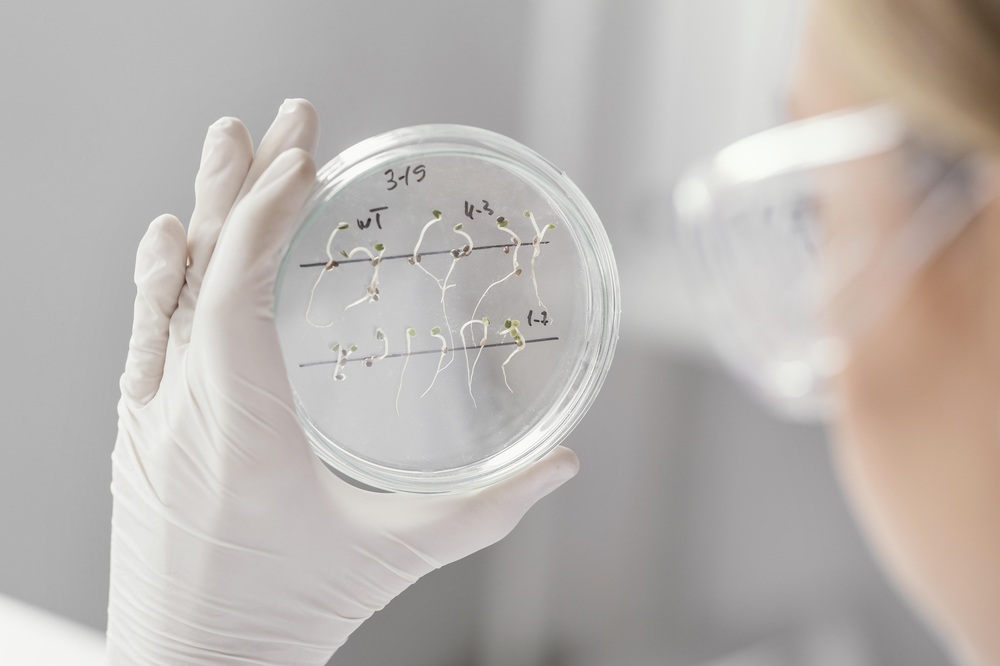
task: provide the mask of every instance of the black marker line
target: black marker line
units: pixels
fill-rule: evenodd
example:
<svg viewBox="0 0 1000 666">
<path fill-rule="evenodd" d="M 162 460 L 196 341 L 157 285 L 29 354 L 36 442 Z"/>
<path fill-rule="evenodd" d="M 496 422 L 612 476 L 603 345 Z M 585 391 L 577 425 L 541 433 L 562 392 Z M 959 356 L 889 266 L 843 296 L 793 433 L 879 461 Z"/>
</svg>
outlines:
<svg viewBox="0 0 1000 666">
<path fill-rule="evenodd" d="M 349 363 L 363 361 L 373 358 L 379 360 L 427 354 L 438 354 L 442 353 L 440 349 L 433 350 L 423 350 L 411 352 L 408 354 L 404 352 L 389 354 L 384 357 L 375 356 L 373 357 L 361 357 L 351 358 L 346 361 Z M 512 342 L 492 343 L 481 346 L 467 346 L 447 349 L 444 353 L 451 353 L 459 351 L 484 349 L 494 347 L 512 346 L 517 344 L 517 342 L 511 341 Z M 310 362 L 298 364 L 300 368 L 333 364 L 338 364 L 341 359 L 333 359 L 333 360 Z M 523 341 L 527 344 L 543 342 L 558 341 L 559 337 L 549 337 L 547 338 L 539 338 Z"/>
<path fill-rule="evenodd" d="M 339 265 L 354 263 L 370 263 L 373 259 L 364 258 L 360 259 L 333 259 Z M 499 245 L 477 246 L 472 248 L 473 251 L 502 248 L 506 247 L 513 248 L 516 244 L 497 244 Z M 454 250 L 436 251 L 422 252 L 418 253 L 421 257 L 446 254 L 451 254 Z M 412 258 L 413 253 L 402 255 L 391 255 L 382 257 L 383 261 Z M 325 267 L 329 262 L 316 262 L 314 263 L 299 264 L 301 268 Z M 522 243 L 520 247 L 529 246 L 534 246 L 530 243 Z M 538 244 L 549 244 L 551 241 L 542 241 Z"/>
</svg>

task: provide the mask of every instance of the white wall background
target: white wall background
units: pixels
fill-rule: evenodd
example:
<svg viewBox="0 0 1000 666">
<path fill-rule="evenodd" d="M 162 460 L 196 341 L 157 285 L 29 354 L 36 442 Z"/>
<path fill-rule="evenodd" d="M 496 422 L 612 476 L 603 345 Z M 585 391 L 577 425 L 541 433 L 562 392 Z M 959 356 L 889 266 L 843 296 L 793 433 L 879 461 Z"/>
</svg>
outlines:
<svg viewBox="0 0 1000 666">
<path fill-rule="evenodd" d="M 4 3 L 0 10 L 0 202 L 2 216 L 0 391 L 0 592 L 101 630 L 105 622 L 110 505 L 110 453 L 114 439 L 117 387 L 129 336 L 133 251 L 148 221 L 162 212 L 189 215 L 193 202 L 192 181 L 205 128 L 220 115 L 237 115 L 260 137 L 284 97 L 305 96 L 317 105 L 324 125 L 320 162 L 363 137 L 396 127 L 427 122 L 456 122 L 484 126 L 525 142 L 565 169 L 590 196 L 607 225 L 622 271 L 625 314 L 619 357 L 598 403 L 569 443 L 583 459 L 581 476 L 536 509 L 504 543 L 425 578 L 365 625 L 331 663 L 347 665 L 468 666 L 812 666 L 941 665 L 945 657 L 883 581 L 863 546 L 835 486 L 821 430 L 775 422 L 698 353 L 670 246 L 669 183 L 688 160 L 776 120 L 799 0 L 602 0 L 209 2 L 99 2 Z"/>
</svg>

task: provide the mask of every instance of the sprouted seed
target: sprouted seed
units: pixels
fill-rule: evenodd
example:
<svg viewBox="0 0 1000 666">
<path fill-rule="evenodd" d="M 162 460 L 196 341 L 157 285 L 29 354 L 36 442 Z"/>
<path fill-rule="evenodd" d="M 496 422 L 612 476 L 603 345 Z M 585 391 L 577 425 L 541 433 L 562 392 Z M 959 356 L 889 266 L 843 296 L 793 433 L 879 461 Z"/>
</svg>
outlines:
<svg viewBox="0 0 1000 666">
<path fill-rule="evenodd" d="M 504 330 L 501 331 L 500 335 L 510 335 L 515 343 L 515 348 L 502 364 L 501 368 L 505 384 L 509 391 L 513 394 L 513 390 L 509 385 L 506 371 L 506 367 L 516 354 L 523 350 L 526 344 L 524 339 L 519 330 L 520 322 L 517 320 L 506 319 L 504 326 Z"/>
<path fill-rule="evenodd" d="M 310 315 L 311 308 L 313 304 L 315 293 L 325 274 L 340 265 L 334 258 L 332 244 L 337 232 L 347 229 L 350 226 L 346 223 L 342 222 L 335 227 L 328 238 L 325 249 L 328 261 L 320 272 L 310 292 L 309 298 L 306 311 L 306 319 L 309 324 L 318 328 L 327 328 L 333 325 L 334 321 L 324 324 L 319 324 L 311 320 Z"/>
<path fill-rule="evenodd" d="M 467 242 L 461 250 L 462 256 L 467 256 L 471 254 L 474 247 L 474 243 L 473 240 L 469 234 L 463 231 L 464 224 L 460 223 L 453 228 L 454 232 L 464 237 Z"/>
<path fill-rule="evenodd" d="M 502 216 L 497 218 L 497 225 L 498 229 L 511 236 L 513 240 L 514 246 L 512 261 L 512 270 L 502 278 L 492 283 L 485 289 L 472 313 L 470 319 L 474 320 L 480 306 L 488 293 L 495 287 L 509 279 L 520 275 L 521 271 L 518 261 L 518 252 L 522 243 L 519 237 L 513 230 L 509 229 L 509 221 Z M 509 246 L 504 249 L 509 252 Z"/>
<path fill-rule="evenodd" d="M 389 347 L 388 338 L 381 328 L 376 328 L 375 335 L 376 340 L 383 343 L 383 351 L 381 355 L 372 355 L 365 359 L 365 363 L 366 367 L 372 367 L 377 362 L 386 358 L 389 352 Z"/>
<path fill-rule="evenodd" d="M 348 255 L 348 259 L 353 258 L 354 254 L 359 253 L 363 253 L 368 256 L 373 267 L 373 274 L 364 296 L 346 306 L 345 311 L 355 306 L 365 302 L 375 302 L 379 300 L 378 277 L 383 255 L 385 252 L 385 246 L 381 243 L 376 243 L 372 246 L 378 254 L 374 254 L 365 247 L 355 247 Z"/>
<path fill-rule="evenodd" d="M 417 334 L 415 329 L 411 327 L 406 329 L 406 333 L 405 337 L 406 341 L 406 353 L 400 376 L 400 380 L 395 403 L 395 409 L 398 417 L 399 415 L 399 408 L 398 404 L 403 384 L 403 380 L 411 353 L 411 340 Z M 386 352 L 388 348 L 386 342 Z"/>
<path fill-rule="evenodd" d="M 409 263 L 418 267 L 435 281 L 441 291 L 441 299 L 442 311 L 445 327 L 451 340 L 452 347 L 454 344 L 453 332 L 451 328 L 447 310 L 445 296 L 447 289 L 455 285 L 448 285 L 447 281 L 451 274 L 451 268 L 443 281 L 438 278 L 422 265 L 419 250 L 428 229 L 434 224 L 441 220 L 443 216 L 440 210 L 432 210 L 433 218 L 425 224 L 420 233 L 412 255 L 409 260 Z M 444 367 L 446 369 L 454 359 L 452 357 Z M 452 267 L 453 268 L 457 258 L 453 258 Z M 471 238 L 467 237 L 470 242 L 471 244 Z"/>
<path fill-rule="evenodd" d="M 488 335 L 489 317 L 484 317 L 480 320 L 471 320 L 464 323 L 460 329 L 460 338 L 462 343 L 467 369 L 467 376 L 469 392 L 475 407 L 478 407 L 472 389 L 473 380 L 476 365 L 487 341 Z M 470 365 L 469 361 L 468 348 L 465 337 L 465 329 L 474 324 L 479 324 L 483 326 L 483 336 L 479 343 L 479 349 L 474 362 Z"/>
<path fill-rule="evenodd" d="M 442 218 L 441 212 L 437 210 L 432 211 L 433 218 L 425 224 L 421 230 L 412 255 L 408 263 L 416 266 L 433 279 L 443 291 L 445 288 L 440 280 L 424 267 L 421 265 L 421 256 L 419 250 L 428 229 Z"/>
<path fill-rule="evenodd" d="M 383 353 L 377 357 L 377 360 L 381 360 L 385 359 L 388 355 L 389 351 L 389 346 L 388 337 L 381 328 L 376 328 L 376 340 L 383 342 Z"/>
<path fill-rule="evenodd" d="M 339 343 L 336 343 L 331 346 L 331 351 L 338 355 L 338 358 L 333 377 L 334 381 L 342 381 L 346 379 L 344 372 L 346 365 L 350 356 L 358 350 L 358 346 L 353 344 L 346 348 Z"/>
<path fill-rule="evenodd" d="M 546 310 L 546 308 L 539 295 L 535 266 L 536 260 L 540 254 L 542 241 L 546 231 L 555 229 L 555 224 L 549 224 L 540 229 L 531 211 L 525 211 L 524 215 L 529 218 L 535 231 L 535 235 L 532 242 L 533 250 L 531 261 L 531 273 L 535 294 L 539 307 Z"/>
<path fill-rule="evenodd" d="M 438 326 L 434 326 L 430 332 L 432 337 L 438 338 L 441 342 L 441 350 L 436 371 L 431 383 L 420 397 L 424 397 L 433 387 L 440 372 L 441 374 L 443 361 L 448 351 L 448 341 L 441 334 L 441 328 Z"/>
<path fill-rule="evenodd" d="M 459 260 L 464 257 L 470 255 L 474 247 L 473 239 L 467 233 L 463 231 L 463 224 L 459 223 L 453 227 L 453 231 L 461 236 L 467 241 L 461 249 L 451 249 L 452 262 L 444 279 L 441 292 L 441 302 L 444 303 L 445 295 L 447 289 L 456 285 L 447 285 L 453 271 Z"/>
</svg>

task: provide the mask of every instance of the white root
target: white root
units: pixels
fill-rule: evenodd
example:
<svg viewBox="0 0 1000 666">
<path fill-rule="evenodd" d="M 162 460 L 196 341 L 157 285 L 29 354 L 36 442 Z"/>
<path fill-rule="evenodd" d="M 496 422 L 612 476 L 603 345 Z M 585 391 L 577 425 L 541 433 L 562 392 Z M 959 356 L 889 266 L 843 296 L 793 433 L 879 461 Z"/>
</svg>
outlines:
<svg viewBox="0 0 1000 666">
<path fill-rule="evenodd" d="M 400 379 L 395 402 L 395 410 L 398 417 L 399 415 L 399 399 L 403 385 L 403 381 L 411 353 L 411 339 L 416 336 L 416 330 L 412 328 L 407 328 L 405 336 L 406 342 L 406 353 L 402 370 L 400 375 Z M 387 343 L 386 341 L 386 352 L 387 350 Z"/>
<path fill-rule="evenodd" d="M 439 374 L 441 373 L 443 360 L 448 351 L 448 342 L 441 334 L 441 328 L 436 326 L 431 329 L 431 336 L 437 338 L 442 342 L 441 350 L 436 371 L 431 383 L 420 397 L 424 397 L 433 387 Z"/>
<path fill-rule="evenodd" d="M 489 321 L 488 317 L 484 317 L 480 320 L 471 320 L 463 324 L 460 330 L 460 337 L 462 344 L 467 370 L 468 390 L 474 404 L 474 408 L 478 406 L 473 393 L 472 388 L 475 366 L 487 341 Z M 468 348 L 466 344 L 465 333 L 466 328 L 475 324 L 479 324 L 483 326 L 483 336 L 479 344 L 479 350 L 474 362 L 470 365 L 469 361 Z"/>
<path fill-rule="evenodd" d="M 453 261 L 443 281 L 437 277 L 422 265 L 419 251 L 428 230 L 431 226 L 441 220 L 443 216 L 439 210 L 434 210 L 432 219 L 427 222 L 421 230 L 412 255 L 409 260 L 410 264 L 418 267 L 426 274 L 434 280 L 441 292 L 441 302 L 445 328 L 449 336 L 451 345 L 454 346 L 454 335 L 447 312 L 446 301 L 446 290 L 454 286 L 447 284 L 458 258 L 464 256 L 465 250 L 452 250 Z M 472 238 L 461 231 L 461 223 L 452 230 L 466 238 L 468 242 L 466 247 L 471 254 Z M 441 370 L 445 369 L 455 360 L 451 357 Z"/>
<path fill-rule="evenodd" d="M 514 245 L 514 249 L 512 255 L 512 268 L 511 272 L 488 286 L 481 296 L 476 305 L 470 318 L 474 320 L 480 306 L 488 293 L 495 287 L 509 279 L 521 275 L 521 269 L 518 262 L 518 252 L 522 243 L 520 239 L 515 232 L 508 228 L 509 221 L 502 217 L 497 219 L 497 228 L 512 237 Z"/>
<path fill-rule="evenodd" d="M 449 288 L 456 286 L 447 284 L 451 275 L 459 260 L 464 257 L 469 256 L 474 248 L 473 238 L 463 231 L 463 224 L 460 223 L 453 228 L 453 231 L 463 237 L 467 241 L 461 249 L 455 249 L 451 250 L 452 261 L 443 283 L 442 287 L 441 300 L 442 304 L 444 303 L 446 291 Z"/>
<path fill-rule="evenodd" d="M 505 385 L 512 394 L 514 393 L 508 382 L 506 367 L 516 354 L 523 350 L 526 344 L 518 328 L 521 323 L 517 320 L 513 320 L 507 319 L 504 328 L 500 336 L 510 334 L 515 343 L 515 348 L 502 364 L 501 367 Z"/>
<path fill-rule="evenodd" d="M 540 297 L 539 293 L 535 267 L 536 260 L 540 254 L 542 241 L 547 230 L 555 229 L 555 224 L 549 224 L 540 230 L 532 211 L 525 211 L 524 215 L 529 218 L 536 234 L 532 240 L 533 251 L 531 259 L 531 276 L 537 302 L 542 309 L 547 309 Z"/>
</svg>

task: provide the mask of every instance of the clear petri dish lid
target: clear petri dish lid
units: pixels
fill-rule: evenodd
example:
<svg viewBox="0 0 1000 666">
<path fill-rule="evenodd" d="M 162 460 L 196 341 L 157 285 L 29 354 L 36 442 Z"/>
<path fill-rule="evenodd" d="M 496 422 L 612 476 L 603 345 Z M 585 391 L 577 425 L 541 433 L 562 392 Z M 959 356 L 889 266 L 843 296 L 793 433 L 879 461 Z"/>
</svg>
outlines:
<svg viewBox="0 0 1000 666">
<path fill-rule="evenodd" d="M 608 238 L 593 207 L 564 173 L 523 145 L 490 131 L 459 125 L 426 125 L 395 130 L 366 140 L 345 151 L 320 170 L 317 185 L 302 210 L 281 262 L 275 296 L 276 325 L 299 418 L 318 456 L 338 472 L 365 485 L 388 491 L 424 493 L 466 491 L 494 483 L 530 465 L 562 441 L 590 408 L 609 369 L 618 336 L 620 313 L 619 280 Z"/>
</svg>

